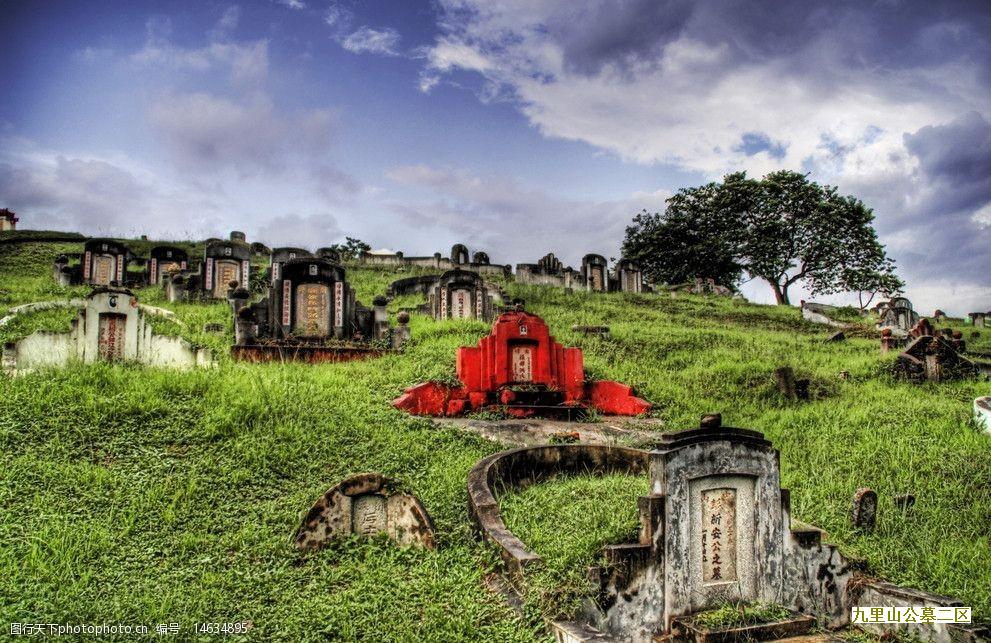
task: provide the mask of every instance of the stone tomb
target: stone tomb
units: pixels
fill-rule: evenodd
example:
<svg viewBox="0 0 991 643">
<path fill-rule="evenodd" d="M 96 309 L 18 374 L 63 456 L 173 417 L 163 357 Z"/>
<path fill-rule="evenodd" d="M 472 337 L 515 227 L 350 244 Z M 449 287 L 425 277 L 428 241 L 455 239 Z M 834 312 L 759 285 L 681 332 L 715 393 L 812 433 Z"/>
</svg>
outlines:
<svg viewBox="0 0 991 643">
<path fill-rule="evenodd" d="M 281 280 L 281 268 L 286 262 L 297 259 L 310 258 L 314 256 L 312 253 L 305 249 L 292 247 L 282 247 L 272 249 L 270 263 L 270 280 L 274 288 L 277 288 Z M 338 262 L 324 258 L 331 263 L 336 263 Z"/>
<path fill-rule="evenodd" d="M 413 495 L 397 491 L 395 483 L 377 473 L 365 473 L 348 478 L 326 492 L 307 513 L 294 538 L 295 548 L 303 550 L 317 550 L 333 540 L 346 538 L 352 535 L 367 537 L 385 534 L 396 543 L 405 546 L 410 545 L 431 548 L 435 547 L 434 528 L 430 518 L 420 501 Z"/>
<path fill-rule="evenodd" d="M 969 317 L 974 327 L 982 328 L 986 326 L 986 318 L 988 315 L 988 313 L 982 312 L 973 312 L 968 314 Z"/>
<path fill-rule="evenodd" d="M 100 361 L 132 361 L 150 365 L 183 368 L 208 365 L 212 363 L 209 349 L 195 348 L 182 338 L 154 335 L 145 318 L 146 314 L 171 315 L 166 311 L 138 305 L 137 299 L 130 290 L 114 287 L 96 288 L 86 299 L 68 333 L 38 331 L 18 341 L 5 345 L 3 351 L 3 362 L 6 370 L 25 371 L 39 368 L 63 366 L 74 360 L 89 363 Z"/>
<path fill-rule="evenodd" d="M 208 243 L 204 252 L 204 258 L 198 269 L 184 271 L 173 275 L 166 274 L 163 281 L 167 299 L 171 302 L 211 299 L 226 299 L 231 289 L 231 283 L 235 282 L 242 288 L 249 287 L 251 270 L 250 266 L 251 250 L 249 245 L 235 241 L 228 241 L 213 239 Z"/>
<path fill-rule="evenodd" d="M 614 290 L 624 292 L 628 292 L 639 293 L 643 291 L 643 283 L 642 272 L 639 263 L 628 259 L 622 258 L 616 265 L 615 274 Z"/>
<path fill-rule="evenodd" d="M 607 415 L 641 415 L 651 408 L 650 404 L 634 396 L 629 387 L 613 381 L 585 381 L 582 350 L 578 348 L 565 348 L 553 339 L 546 324 L 540 317 L 525 312 L 518 307 L 517 311 L 503 313 L 496 319 L 490 335 L 481 339 L 477 347 L 459 347 L 455 364 L 460 386 L 452 387 L 440 382 L 426 382 L 407 389 L 402 396 L 393 401 L 393 406 L 416 415 L 454 416 L 489 407 L 497 408 L 514 417 L 546 416 L 571 418 L 582 415 L 584 409 L 593 408 Z"/>
<path fill-rule="evenodd" d="M 569 288 L 585 288 L 585 281 L 581 274 L 570 267 L 565 267 L 559 259 L 552 253 L 548 253 L 535 264 L 517 264 L 515 278 L 518 283 L 536 285 L 545 285 Z"/>
<path fill-rule="evenodd" d="M 164 275 L 176 274 L 188 269 L 188 253 L 184 249 L 173 246 L 156 246 L 150 250 L 149 257 L 146 268 L 146 276 L 148 285 L 161 285 Z"/>
<path fill-rule="evenodd" d="M 124 285 L 127 281 L 127 265 L 136 258 L 126 245 L 112 239 L 91 239 L 85 243 L 83 252 L 78 255 L 79 263 L 71 266 L 69 255 L 60 255 L 56 260 L 54 266 L 55 281 L 61 285 L 71 285 L 88 284 L 96 286 Z"/>
<path fill-rule="evenodd" d="M 904 336 L 920 321 L 919 313 L 915 312 L 910 301 L 903 297 L 896 297 L 878 307 L 880 319 L 877 325 L 878 329 L 890 328 L 894 334 Z"/>
<path fill-rule="evenodd" d="M 603 292 L 607 291 L 609 287 L 608 270 L 608 262 L 604 256 L 596 254 L 588 254 L 583 257 L 582 262 L 581 275 L 585 282 L 585 286 L 588 291 L 595 292 Z"/>
<path fill-rule="evenodd" d="M 445 273 L 438 278 L 428 293 L 427 307 L 434 319 L 475 319 L 490 321 L 493 317 L 497 302 L 501 302 L 501 296 L 490 289 L 484 279 L 477 273 L 456 269 Z"/>
<path fill-rule="evenodd" d="M 393 336 L 387 321 L 376 325 L 374 311 L 356 302 L 354 291 L 347 282 L 344 268 L 321 259 L 311 257 L 291 259 L 273 266 L 273 273 L 279 277 L 272 284 L 267 298 L 252 304 L 234 301 L 236 345 L 231 350 L 235 358 L 250 361 L 268 361 L 274 359 L 293 359 L 303 361 L 344 361 L 383 354 Z M 369 340 L 382 340 L 374 346 Z"/>
</svg>

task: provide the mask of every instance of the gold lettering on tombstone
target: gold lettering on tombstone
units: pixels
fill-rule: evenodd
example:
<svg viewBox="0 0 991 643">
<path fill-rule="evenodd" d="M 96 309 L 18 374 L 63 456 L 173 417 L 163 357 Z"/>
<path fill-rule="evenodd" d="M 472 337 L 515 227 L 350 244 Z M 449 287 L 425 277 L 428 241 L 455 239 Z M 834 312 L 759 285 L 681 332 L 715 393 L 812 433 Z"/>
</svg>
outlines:
<svg viewBox="0 0 991 643">
<path fill-rule="evenodd" d="M 92 282 L 98 285 L 109 285 L 112 280 L 116 262 L 113 257 L 106 255 L 99 255 L 93 258 L 94 268 Z"/>
<path fill-rule="evenodd" d="M 736 490 L 729 488 L 704 490 L 701 495 L 702 509 L 701 514 L 701 536 L 700 540 L 703 582 L 710 583 L 737 581 L 736 504 Z"/>
<path fill-rule="evenodd" d="M 214 295 L 221 298 L 226 297 L 230 281 L 239 281 L 239 277 L 240 267 L 238 262 L 230 260 L 218 260 L 216 263 L 216 272 L 217 278 L 214 287 Z"/>
<path fill-rule="evenodd" d="M 330 291 L 327 285 L 310 283 L 302 284 L 296 287 L 295 326 L 294 330 L 297 334 L 316 337 L 324 337 L 330 335 Z"/>
</svg>

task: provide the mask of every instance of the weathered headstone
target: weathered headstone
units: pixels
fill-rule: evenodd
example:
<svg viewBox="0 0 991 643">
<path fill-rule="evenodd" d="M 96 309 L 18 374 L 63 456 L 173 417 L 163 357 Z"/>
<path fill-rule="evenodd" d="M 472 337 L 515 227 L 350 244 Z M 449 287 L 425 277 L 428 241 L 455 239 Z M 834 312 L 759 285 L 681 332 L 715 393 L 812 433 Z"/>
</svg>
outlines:
<svg viewBox="0 0 991 643">
<path fill-rule="evenodd" d="M 872 490 L 868 488 L 859 488 L 853 497 L 851 515 L 851 522 L 855 528 L 868 532 L 872 531 L 875 525 L 877 509 L 877 494 Z"/>
<path fill-rule="evenodd" d="M 350 477 L 330 489 L 314 504 L 305 517 L 294 538 L 295 548 L 303 550 L 316 550 L 333 540 L 346 538 L 352 534 L 367 537 L 385 534 L 397 544 L 435 548 L 434 526 L 424 507 L 415 496 L 397 490 L 394 482 L 376 473 L 366 473 Z"/>
</svg>

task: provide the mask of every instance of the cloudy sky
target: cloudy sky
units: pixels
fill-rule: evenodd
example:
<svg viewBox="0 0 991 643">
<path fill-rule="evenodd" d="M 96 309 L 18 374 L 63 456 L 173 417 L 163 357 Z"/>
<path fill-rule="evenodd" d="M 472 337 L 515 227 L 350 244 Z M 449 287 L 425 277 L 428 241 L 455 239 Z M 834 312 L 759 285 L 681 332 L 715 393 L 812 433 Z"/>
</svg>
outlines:
<svg viewBox="0 0 991 643">
<path fill-rule="evenodd" d="M 574 266 L 587 251 L 616 257 L 626 224 L 642 208 L 658 212 L 671 192 L 742 168 L 757 176 L 778 168 L 798 169 L 863 199 L 876 210 L 878 230 L 909 284 L 908 293 L 925 314 L 937 307 L 959 313 L 991 307 L 991 3 L 950 1 L 808 2 L 625 0 L 577 2 L 573 0 L 278 0 L 177 2 L 17 0 L 0 4 L 0 204 L 20 213 L 24 227 L 77 230 L 89 233 L 194 238 L 242 228 L 252 240 L 317 247 L 351 236 L 414 255 L 445 251 L 456 241 L 487 251 L 496 263 L 532 262 L 550 250 Z M 753 300 L 771 301 L 767 285 L 753 282 L 744 289 Z"/>
</svg>

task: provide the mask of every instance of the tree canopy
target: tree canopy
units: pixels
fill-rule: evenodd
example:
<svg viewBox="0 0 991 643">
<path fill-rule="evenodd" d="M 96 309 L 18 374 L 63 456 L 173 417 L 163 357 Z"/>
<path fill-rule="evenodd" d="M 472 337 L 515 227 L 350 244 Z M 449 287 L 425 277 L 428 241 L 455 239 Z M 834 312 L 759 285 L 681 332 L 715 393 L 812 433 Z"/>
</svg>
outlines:
<svg viewBox="0 0 991 643">
<path fill-rule="evenodd" d="M 722 182 L 682 189 L 668 200 L 665 213 L 639 213 L 627 229 L 623 247 L 624 255 L 640 262 L 647 276 L 656 283 L 679 283 L 694 278 L 712 278 L 724 285 L 736 287 L 744 274 L 763 279 L 771 285 L 777 303 L 789 303 L 789 287 L 801 281 L 813 295 L 851 291 L 860 293 L 862 308 L 876 293 L 895 294 L 905 285 L 894 273 L 894 262 L 887 257 L 873 226 L 874 212 L 856 197 L 840 195 L 834 186 L 822 186 L 794 171 L 777 171 L 759 180 L 748 178 L 744 172 L 726 175 Z"/>
</svg>

